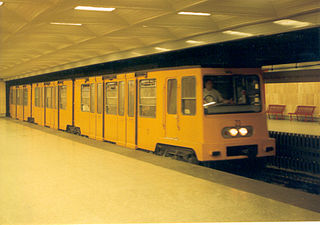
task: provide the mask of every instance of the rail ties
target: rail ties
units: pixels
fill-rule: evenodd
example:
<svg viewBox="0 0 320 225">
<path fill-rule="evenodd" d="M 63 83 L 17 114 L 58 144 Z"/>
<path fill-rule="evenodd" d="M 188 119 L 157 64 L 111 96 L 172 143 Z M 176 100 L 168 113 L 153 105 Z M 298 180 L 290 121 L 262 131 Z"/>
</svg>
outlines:
<svg viewBox="0 0 320 225">
<path fill-rule="evenodd" d="M 320 174 L 320 136 L 307 135 L 291 133 L 278 132 L 274 131 L 270 131 L 269 136 L 276 139 L 276 147 L 277 151 L 276 156 L 268 161 L 268 165 L 291 170 L 306 172 L 314 174 Z"/>
</svg>

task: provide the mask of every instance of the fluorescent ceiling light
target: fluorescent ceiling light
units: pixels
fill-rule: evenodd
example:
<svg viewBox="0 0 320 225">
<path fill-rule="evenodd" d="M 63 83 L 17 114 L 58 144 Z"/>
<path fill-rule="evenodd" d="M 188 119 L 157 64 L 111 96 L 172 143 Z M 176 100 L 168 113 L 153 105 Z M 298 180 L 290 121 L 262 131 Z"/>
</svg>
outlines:
<svg viewBox="0 0 320 225">
<path fill-rule="evenodd" d="M 0 6 L 4 4 L 4 2 L 0 1 Z"/>
<path fill-rule="evenodd" d="M 288 19 L 284 19 L 282 20 L 274 21 L 273 23 L 284 26 L 302 27 L 308 26 L 312 24 L 313 23 L 307 22 L 298 21 L 294 20 Z"/>
<path fill-rule="evenodd" d="M 206 42 L 202 41 L 188 40 L 187 39 L 186 43 L 193 44 L 203 44 Z"/>
<path fill-rule="evenodd" d="M 156 50 L 163 51 L 170 51 L 170 49 L 158 47 L 155 47 Z"/>
<path fill-rule="evenodd" d="M 105 11 L 110 12 L 116 9 L 114 8 L 110 8 L 100 7 L 84 6 L 79 6 L 75 7 L 76 10 L 80 10 L 95 11 Z"/>
<path fill-rule="evenodd" d="M 182 15 L 188 15 L 203 16 L 210 16 L 211 14 L 210 13 L 196 12 L 180 12 L 177 14 Z"/>
<path fill-rule="evenodd" d="M 49 24 L 56 25 L 62 25 L 77 26 L 82 26 L 82 24 L 80 23 L 64 23 L 56 22 L 52 22 Z"/>
<path fill-rule="evenodd" d="M 225 31 L 222 33 L 227 34 L 233 35 L 246 37 L 253 36 L 253 34 L 249 33 L 234 31 L 230 30 L 226 30 L 228 31 Z"/>
</svg>

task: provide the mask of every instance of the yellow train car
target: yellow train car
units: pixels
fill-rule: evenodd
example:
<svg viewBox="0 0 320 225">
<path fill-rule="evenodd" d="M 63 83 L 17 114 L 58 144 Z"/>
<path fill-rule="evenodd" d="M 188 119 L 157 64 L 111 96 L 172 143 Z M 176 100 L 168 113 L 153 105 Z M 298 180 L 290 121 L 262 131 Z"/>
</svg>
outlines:
<svg viewBox="0 0 320 225">
<path fill-rule="evenodd" d="M 76 133 L 84 135 L 94 139 L 101 140 L 103 139 L 103 83 L 101 75 L 100 77 L 81 78 L 75 80 L 74 89 L 75 93 L 74 104 L 74 124 L 76 131 Z"/>
</svg>

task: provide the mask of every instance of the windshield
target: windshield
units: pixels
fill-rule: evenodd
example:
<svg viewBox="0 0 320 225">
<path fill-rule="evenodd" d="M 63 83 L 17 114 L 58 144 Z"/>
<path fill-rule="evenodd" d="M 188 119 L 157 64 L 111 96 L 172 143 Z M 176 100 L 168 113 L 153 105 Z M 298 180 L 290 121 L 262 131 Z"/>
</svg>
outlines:
<svg viewBox="0 0 320 225">
<path fill-rule="evenodd" d="M 261 103 L 260 90 L 259 77 L 256 75 L 237 75 L 219 76 L 206 75 L 203 79 L 203 105 L 205 113 L 206 114 L 238 113 L 259 112 L 261 111 Z"/>
</svg>

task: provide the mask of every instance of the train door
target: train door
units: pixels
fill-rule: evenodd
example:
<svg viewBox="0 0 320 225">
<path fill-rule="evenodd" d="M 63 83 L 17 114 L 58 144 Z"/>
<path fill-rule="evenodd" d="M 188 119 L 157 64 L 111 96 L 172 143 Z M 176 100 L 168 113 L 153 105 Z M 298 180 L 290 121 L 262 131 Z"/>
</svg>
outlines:
<svg viewBox="0 0 320 225">
<path fill-rule="evenodd" d="M 126 116 L 127 118 L 126 111 L 126 78 L 125 74 L 121 75 L 118 75 L 118 114 L 117 123 L 118 127 L 117 144 L 124 146 L 126 146 L 126 138 L 127 134 L 126 129 Z"/>
<path fill-rule="evenodd" d="M 96 80 L 97 84 L 96 89 L 97 98 L 96 105 L 97 114 L 96 112 L 96 139 L 101 140 L 103 139 L 103 100 L 103 86 L 102 77 L 97 77 Z"/>
<path fill-rule="evenodd" d="M 165 123 L 165 138 L 170 139 L 177 140 L 178 138 L 178 133 L 180 129 L 179 115 L 177 111 L 178 107 L 177 105 L 178 93 L 178 80 L 175 78 L 168 78 L 167 80 L 166 78 L 165 91 L 165 98 L 164 102 L 166 106 L 164 107 L 165 113 L 165 119 L 164 117 Z"/>
<path fill-rule="evenodd" d="M 51 86 L 50 83 L 46 85 L 44 90 L 45 100 L 45 126 L 53 128 L 54 126 L 54 119 L 53 98 L 54 96 L 52 84 Z"/>
<path fill-rule="evenodd" d="M 31 117 L 31 85 L 28 85 L 23 87 L 23 119 L 24 121 L 28 121 L 28 118 Z"/>
<path fill-rule="evenodd" d="M 116 80 L 108 79 L 106 80 L 105 81 L 105 108 L 104 129 L 104 140 L 108 141 L 115 142 L 117 141 L 118 127 L 117 121 L 118 107 L 118 83 Z"/>
<path fill-rule="evenodd" d="M 52 109 L 53 113 L 52 114 L 52 128 L 57 129 L 58 129 L 58 87 L 56 82 L 55 82 L 52 87 Z"/>
<path fill-rule="evenodd" d="M 136 92 L 137 94 L 136 85 L 136 81 L 135 74 L 127 74 L 127 99 L 127 105 L 126 103 L 127 108 L 126 129 L 126 145 L 127 147 L 135 149 L 137 145 L 136 141 L 136 115 L 137 110 L 136 105 Z"/>
<path fill-rule="evenodd" d="M 23 120 L 23 88 L 21 87 L 17 87 L 17 119 L 22 120 Z"/>
<path fill-rule="evenodd" d="M 92 83 L 90 83 L 90 103 L 89 120 L 89 137 L 95 139 L 96 139 L 96 129 L 97 125 L 96 106 L 97 101 L 96 96 L 96 84 L 95 79 L 92 79 Z"/>
<path fill-rule="evenodd" d="M 16 89 L 15 87 L 11 87 L 11 97 L 10 95 L 11 101 L 11 110 L 10 112 L 11 118 L 16 118 L 16 106 L 17 108 L 16 103 L 17 103 L 16 94 Z"/>
<path fill-rule="evenodd" d="M 73 81 L 71 80 L 64 80 L 58 82 L 58 129 L 63 130 L 67 130 L 68 126 L 72 125 L 72 121 L 73 115 L 72 116 L 73 108 Z"/>
</svg>

